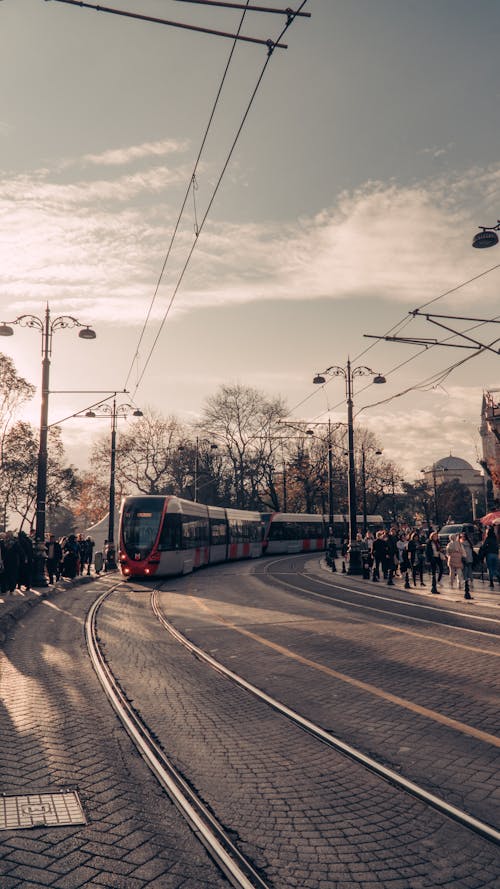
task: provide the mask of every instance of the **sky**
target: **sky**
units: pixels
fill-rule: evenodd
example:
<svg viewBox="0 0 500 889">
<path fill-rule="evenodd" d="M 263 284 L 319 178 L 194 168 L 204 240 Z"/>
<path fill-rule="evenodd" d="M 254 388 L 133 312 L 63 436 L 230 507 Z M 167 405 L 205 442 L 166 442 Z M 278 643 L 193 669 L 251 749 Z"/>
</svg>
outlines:
<svg viewBox="0 0 500 889">
<path fill-rule="evenodd" d="M 371 374 L 354 377 L 355 425 L 374 432 L 386 458 L 395 461 L 408 481 L 418 477 L 422 468 L 451 453 L 478 467 L 482 392 L 500 387 L 498 352 L 458 349 L 467 342 L 426 319 L 425 312 L 490 320 L 499 313 L 500 249 L 474 250 L 470 243 L 479 226 L 496 225 L 500 212 L 498 41 L 500 36 L 500 0 L 309 0 L 282 38 L 287 49 L 240 41 L 233 51 L 232 39 L 110 14 L 50 0 L 0 0 L 0 219 L 0 322 L 26 314 L 74 317 L 96 329 L 95 341 L 81 340 L 74 329 L 54 329 L 51 365 L 49 423 L 57 422 L 99 400 L 98 390 L 129 390 L 122 400 L 191 422 L 200 417 L 205 401 L 227 383 L 250 386 L 287 402 L 289 418 L 321 423 L 346 421 L 344 379 L 330 374 L 325 386 L 313 386 L 313 376 L 331 366 L 367 368 L 387 377 L 385 386 L 373 386 Z M 240 27 L 241 11 L 175 0 L 109 0 L 108 7 L 231 33 Z M 19 326 L 0 346 L 38 391 L 24 416 L 39 423 L 41 337 L 37 330 Z M 107 420 L 69 419 L 60 426 L 69 459 L 84 469 L 93 440 L 107 431 Z M 245 15 L 240 34 L 275 42 L 286 24 L 284 15 L 252 11 Z M 488 345 L 500 336 L 499 324 L 435 319 Z M 431 348 L 376 339 L 387 334 L 451 342 Z M 265 7 L 284 9 L 281 0 L 266 0 Z"/>
</svg>

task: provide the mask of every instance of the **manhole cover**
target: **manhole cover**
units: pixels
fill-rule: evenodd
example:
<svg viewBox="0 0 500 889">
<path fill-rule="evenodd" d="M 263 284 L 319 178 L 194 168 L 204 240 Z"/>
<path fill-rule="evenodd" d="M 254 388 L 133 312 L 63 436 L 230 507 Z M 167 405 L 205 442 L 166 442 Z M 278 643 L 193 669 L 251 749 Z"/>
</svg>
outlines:
<svg viewBox="0 0 500 889">
<path fill-rule="evenodd" d="M 20 828 L 30 828 L 40 826 L 63 826 L 77 824 L 86 824 L 86 819 L 78 795 L 75 791 L 64 791 L 53 793 L 32 793 L 24 795 L 0 795 L 0 830 L 8 830 Z"/>
</svg>

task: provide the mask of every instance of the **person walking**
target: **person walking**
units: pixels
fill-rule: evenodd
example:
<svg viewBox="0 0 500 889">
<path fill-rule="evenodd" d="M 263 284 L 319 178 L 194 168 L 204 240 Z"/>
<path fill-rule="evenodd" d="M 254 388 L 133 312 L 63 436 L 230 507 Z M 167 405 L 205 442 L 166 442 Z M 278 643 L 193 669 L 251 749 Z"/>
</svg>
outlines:
<svg viewBox="0 0 500 889">
<path fill-rule="evenodd" d="M 461 543 L 456 534 L 451 534 L 450 539 L 446 547 L 446 554 L 450 581 L 449 579 L 450 588 L 454 589 L 457 582 L 458 584 L 458 589 L 461 589 L 461 580 L 463 564 L 463 559 L 465 559 L 465 551 Z"/>
<path fill-rule="evenodd" d="M 432 531 L 426 545 L 426 556 L 430 565 L 432 576 L 432 583 L 431 592 L 438 595 L 437 584 L 441 582 L 443 571 L 443 557 L 437 531 Z"/>
<path fill-rule="evenodd" d="M 389 533 L 387 536 L 387 548 L 388 552 L 387 567 L 387 585 L 394 585 L 393 578 L 399 566 L 398 549 L 398 542 L 399 536 L 396 528 L 391 528 Z"/>
<path fill-rule="evenodd" d="M 3 559 L 4 567 L 4 582 L 7 592 L 14 593 L 19 581 L 21 563 L 24 557 L 20 546 L 12 531 L 5 531 Z"/>
<path fill-rule="evenodd" d="M 33 549 L 33 544 L 31 539 L 24 531 L 19 530 L 18 540 L 21 550 L 22 555 L 20 567 L 18 587 L 24 586 L 26 591 L 30 591 L 33 578 L 33 568 L 34 564 Z"/>
<path fill-rule="evenodd" d="M 480 552 L 485 559 L 488 571 L 490 588 L 494 588 L 494 581 L 495 577 L 500 583 L 499 564 L 499 544 L 496 532 L 494 527 L 490 526 L 481 547 Z"/>
<path fill-rule="evenodd" d="M 48 576 L 48 581 L 52 586 L 55 577 L 56 582 L 59 581 L 61 574 L 61 564 L 63 555 L 61 545 L 56 539 L 54 534 L 50 534 L 48 542 L 46 544 L 46 569 Z"/>
<path fill-rule="evenodd" d="M 384 565 L 387 558 L 387 544 L 384 531 L 380 530 L 376 534 L 372 547 L 373 563 L 372 580 L 376 582 L 380 580 L 380 569 L 384 570 Z"/>
<path fill-rule="evenodd" d="M 460 541 L 465 552 L 465 556 L 462 561 L 462 572 L 464 583 L 464 599 L 469 600 L 473 598 L 470 593 L 473 588 L 473 574 L 474 552 L 472 542 L 466 531 L 460 534 Z"/>
<path fill-rule="evenodd" d="M 424 588 L 425 584 L 423 578 L 425 555 L 425 545 L 418 531 L 413 531 L 408 542 L 408 555 L 414 588 L 417 585 L 416 580 L 418 575 L 420 579 L 420 586 Z"/>
<path fill-rule="evenodd" d="M 93 558 L 93 552 L 95 545 L 95 543 L 90 536 L 87 536 L 84 541 L 83 554 L 83 566 L 87 568 L 86 573 L 88 575 L 90 575 L 90 571 Z M 82 571 L 83 574 L 83 568 Z"/>
<path fill-rule="evenodd" d="M 79 551 L 77 541 L 75 534 L 70 534 L 67 538 L 65 543 L 63 546 L 63 559 L 61 572 L 63 576 L 73 580 L 79 572 Z"/>
</svg>

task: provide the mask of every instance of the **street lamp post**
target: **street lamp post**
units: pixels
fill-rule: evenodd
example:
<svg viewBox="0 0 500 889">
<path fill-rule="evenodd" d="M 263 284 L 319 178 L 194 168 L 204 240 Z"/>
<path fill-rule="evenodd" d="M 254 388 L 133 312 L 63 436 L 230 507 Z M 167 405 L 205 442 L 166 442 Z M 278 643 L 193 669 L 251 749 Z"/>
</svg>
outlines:
<svg viewBox="0 0 500 889">
<path fill-rule="evenodd" d="M 421 472 L 425 474 L 430 471 L 432 475 L 432 479 L 434 499 L 434 516 L 437 529 L 440 527 L 440 520 L 439 503 L 437 481 L 437 471 L 444 473 L 448 471 L 447 467 L 441 466 L 437 466 L 434 463 L 432 466 L 421 470 Z"/>
<path fill-rule="evenodd" d="M 35 533 L 36 539 L 43 542 L 45 538 L 48 453 L 47 449 L 48 433 L 48 411 L 49 395 L 50 359 L 52 351 L 52 339 L 54 331 L 61 328 L 80 327 L 79 337 L 87 340 L 96 339 L 96 332 L 88 325 L 84 325 L 72 316 L 62 315 L 51 319 L 49 304 L 47 304 L 43 319 L 31 314 L 22 315 L 10 322 L 3 322 L 0 326 L 0 336 L 11 336 L 14 332 L 11 325 L 19 325 L 38 329 L 42 336 L 42 371 L 41 406 L 38 459 L 37 467 L 36 516 Z M 43 563 L 37 562 L 35 585 L 46 586 Z"/>
<path fill-rule="evenodd" d="M 195 440 L 194 465 L 194 492 L 193 501 L 198 503 L 199 487 L 199 477 L 200 455 L 200 444 L 206 443 L 210 445 L 210 450 L 214 450 L 218 449 L 218 444 L 212 442 L 208 439 L 201 439 L 197 435 Z M 184 451 L 187 446 L 182 444 L 178 446 L 178 451 Z"/>
<path fill-rule="evenodd" d="M 329 535 L 333 536 L 334 516 L 333 478 L 333 452 L 332 433 L 333 429 L 337 429 L 345 425 L 345 423 L 336 423 L 332 425 L 330 417 L 326 424 L 319 422 L 312 422 L 308 425 L 327 425 L 328 429 L 327 436 L 328 473 L 328 498 L 329 520 Z M 315 435 L 312 429 L 307 429 L 306 434 L 311 436 Z"/>
<path fill-rule="evenodd" d="M 356 544 L 357 521 L 356 488 L 354 454 L 353 400 L 353 381 L 355 376 L 372 375 L 374 384 L 381 384 L 386 382 L 384 377 L 365 366 L 352 367 L 349 358 L 345 368 L 338 366 L 332 366 L 314 377 L 313 383 L 321 385 L 326 382 L 325 375 L 344 376 L 346 388 L 348 440 L 348 494 L 349 516 L 349 565 L 348 574 L 362 574 L 360 549 Z"/>
<path fill-rule="evenodd" d="M 112 404 L 102 403 L 97 407 L 103 413 L 97 413 L 89 409 L 84 416 L 88 418 L 97 418 L 110 417 L 111 423 L 110 466 L 109 498 L 108 505 L 108 530 L 106 560 L 106 570 L 111 570 L 117 568 L 114 538 L 115 496 L 116 450 L 117 421 L 119 417 L 126 418 L 131 410 L 133 416 L 138 417 L 143 416 L 143 412 L 129 403 L 116 404 L 116 392 Z"/>
</svg>

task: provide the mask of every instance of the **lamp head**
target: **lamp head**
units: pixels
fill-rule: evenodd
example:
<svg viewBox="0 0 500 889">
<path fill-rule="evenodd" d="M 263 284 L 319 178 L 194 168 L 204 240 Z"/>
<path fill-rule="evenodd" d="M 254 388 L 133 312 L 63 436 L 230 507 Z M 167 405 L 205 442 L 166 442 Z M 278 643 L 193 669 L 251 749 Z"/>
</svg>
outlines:
<svg viewBox="0 0 500 889">
<path fill-rule="evenodd" d="M 141 417 L 144 415 L 142 411 L 138 408 L 137 409 L 133 411 L 133 416 L 136 417 Z"/>
<path fill-rule="evenodd" d="M 88 326 L 81 329 L 78 334 L 81 339 L 91 340 L 96 338 L 96 334 L 94 330 Z"/>
<path fill-rule="evenodd" d="M 85 413 L 85 417 L 88 418 L 95 418 L 96 416 L 95 412 L 94 412 L 91 410 L 90 410 Z"/>
<path fill-rule="evenodd" d="M 3 322 L 0 326 L 0 336 L 12 336 L 14 332 L 11 326 L 8 325 L 4 323 Z"/>
<path fill-rule="evenodd" d="M 376 384 L 384 384 L 386 383 L 386 379 L 383 375 L 377 374 L 373 379 L 373 383 Z"/>
<path fill-rule="evenodd" d="M 495 246 L 498 242 L 498 236 L 494 230 L 484 229 L 475 235 L 472 242 L 472 246 L 475 248 L 481 249 Z"/>
<path fill-rule="evenodd" d="M 324 384 L 326 381 L 325 377 L 319 374 L 313 378 L 313 384 Z"/>
</svg>

